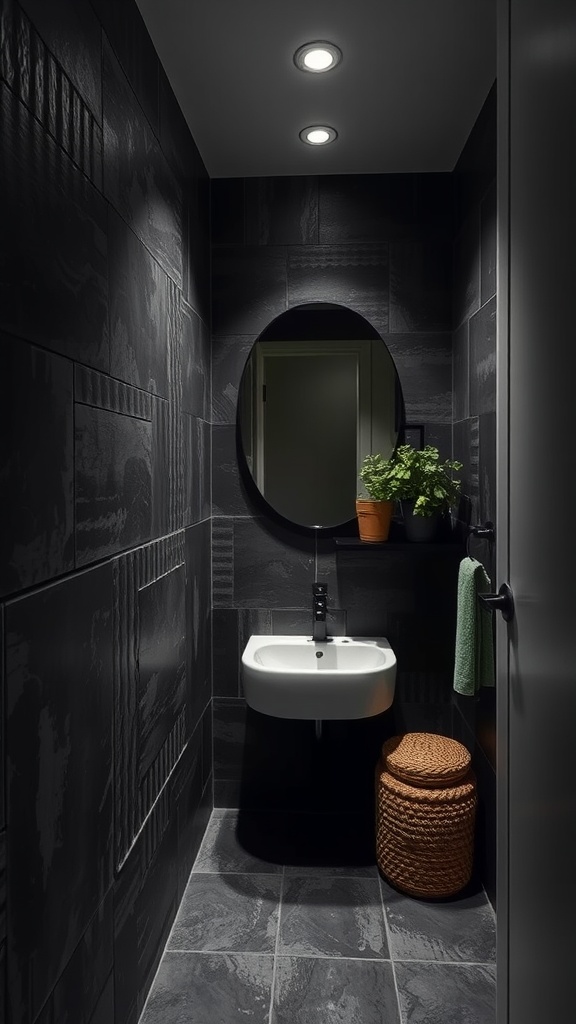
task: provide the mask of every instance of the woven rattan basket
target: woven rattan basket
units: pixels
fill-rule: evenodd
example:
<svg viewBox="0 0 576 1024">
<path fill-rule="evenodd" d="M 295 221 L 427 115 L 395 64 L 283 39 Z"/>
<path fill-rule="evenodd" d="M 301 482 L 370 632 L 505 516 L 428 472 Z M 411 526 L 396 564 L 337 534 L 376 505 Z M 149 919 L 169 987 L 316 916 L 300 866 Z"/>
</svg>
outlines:
<svg viewBox="0 0 576 1024">
<path fill-rule="evenodd" d="M 376 775 L 376 849 L 378 866 L 387 879 L 397 888 L 411 895 L 426 897 L 443 897 L 454 895 L 469 882 L 472 871 L 475 815 L 477 798 L 475 777 L 470 767 L 470 755 L 463 745 L 447 737 L 426 733 L 409 733 L 391 739 L 384 744 Z"/>
</svg>

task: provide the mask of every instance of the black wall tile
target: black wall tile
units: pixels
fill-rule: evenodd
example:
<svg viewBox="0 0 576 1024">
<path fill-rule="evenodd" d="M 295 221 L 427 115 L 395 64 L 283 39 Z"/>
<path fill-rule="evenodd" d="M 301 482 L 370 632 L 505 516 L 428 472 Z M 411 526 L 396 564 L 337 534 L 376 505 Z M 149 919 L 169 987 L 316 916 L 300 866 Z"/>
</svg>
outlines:
<svg viewBox="0 0 576 1024">
<path fill-rule="evenodd" d="M 483 305 L 492 296 L 496 294 L 497 280 L 497 197 L 496 182 L 494 181 L 484 197 L 481 206 L 481 291 L 480 300 Z"/>
<path fill-rule="evenodd" d="M 413 242 L 393 242 L 390 248 L 390 332 L 449 331 L 452 325 L 451 302 L 452 273 L 451 268 L 451 246 L 447 240 L 436 240 Z"/>
<path fill-rule="evenodd" d="M 184 300 L 182 306 L 182 411 L 206 420 L 210 419 L 210 346 L 208 329 L 198 315 Z"/>
<path fill-rule="evenodd" d="M 199 522 L 209 517 L 211 505 L 210 488 L 210 426 L 205 421 L 183 413 L 183 426 L 182 431 L 184 446 L 184 524 L 189 525 Z"/>
<path fill-rule="evenodd" d="M 236 425 L 216 424 L 212 426 L 212 511 L 213 515 L 236 516 L 249 516 L 255 514 L 255 507 L 246 494 L 239 472 L 236 446 L 237 442 L 236 434 L 237 430 Z"/>
<path fill-rule="evenodd" d="M 1 13 L 3 46 L 0 55 L 0 75 L 35 117 L 87 176 L 97 188 L 102 189 L 102 129 L 91 110 L 36 31 L 29 20 L 15 0 L 6 0 Z M 98 79 L 100 75 L 100 57 L 98 52 Z M 32 3 L 32 7 L 40 9 L 39 3 Z"/>
<path fill-rule="evenodd" d="M 206 596 L 209 592 L 211 572 L 210 543 L 211 538 L 210 519 L 185 530 L 185 539 L 187 587 L 186 596 L 186 616 L 188 625 L 187 670 L 189 701 L 192 729 L 200 719 L 211 697 L 211 651 L 212 647 L 210 603 Z"/>
<path fill-rule="evenodd" d="M 114 1024 L 137 1024 L 175 916 L 178 900 L 178 868 L 177 861 L 178 839 L 177 817 L 172 811 L 169 791 L 166 787 L 116 880 L 114 887 Z"/>
<path fill-rule="evenodd" d="M 107 242 L 106 204 L 96 190 L 23 105 L 0 83 L 0 97 L 4 144 L 0 151 L 0 193 L 3 199 L 3 247 L 11 257 L 2 261 L 0 272 L 0 327 L 59 353 L 100 369 L 108 370 L 108 296 L 106 266 Z"/>
<path fill-rule="evenodd" d="M 320 244 L 361 243 L 374 243 L 413 235 L 418 230 L 415 218 L 415 174 L 373 174 L 369 175 L 324 175 L 319 177 L 319 240 Z"/>
<path fill-rule="evenodd" d="M 466 419 L 470 414 L 469 394 L 470 390 L 469 336 L 469 321 L 465 320 L 453 334 L 453 416 L 454 420 Z"/>
<path fill-rule="evenodd" d="M 213 692 L 215 697 L 239 697 L 239 672 L 241 652 L 239 643 L 238 620 L 238 609 L 214 609 L 212 622 L 213 634 Z"/>
<path fill-rule="evenodd" d="M 200 723 L 191 736 L 174 776 L 174 798 L 176 809 L 178 833 L 178 900 L 181 900 L 211 812 L 211 794 L 206 794 L 203 782 L 203 742 L 202 727 Z"/>
<path fill-rule="evenodd" d="M 55 987 L 49 1001 L 54 1024 L 91 1024 L 98 1012 L 98 1008 L 108 986 L 113 963 L 113 919 L 112 892 L 110 891 L 92 919 L 61 977 Z"/>
<path fill-rule="evenodd" d="M 479 428 L 478 417 L 473 417 L 466 420 L 455 422 L 453 426 L 453 444 L 454 458 L 462 463 L 463 467 L 459 475 L 462 482 L 460 507 L 458 513 L 458 518 L 469 525 L 478 522 L 479 510 Z"/>
<path fill-rule="evenodd" d="M 495 411 L 496 404 L 496 298 L 494 295 L 470 320 L 470 415 L 478 415 Z"/>
<path fill-rule="evenodd" d="M 72 365 L 69 361 L 4 334 L 0 339 L 0 462 L 5 468 L 2 485 L 2 500 L 5 522 L 0 541 L 0 593 L 8 594 L 66 572 L 74 567 L 73 506 L 73 390 Z"/>
<path fill-rule="evenodd" d="M 101 37 L 100 28 L 89 0 L 52 0 L 49 5 L 42 0 L 21 0 L 22 6 L 46 44 L 60 63 L 100 123 L 102 119 L 101 98 Z"/>
<path fill-rule="evenodd" d="M 112 882 L 112 568 L 108 565 L 76 576 L 9 604 L 6 610 L 8 805 L 8 857 L 11 891 L 8 926 L 10 954 L 9 997 L 13 1021 L 31 1021 L 39 1011 L 88 926 Z"/>
<path fill-rule="evenodd" d="M 375 329 L 384 334 L 388 329 L 388 244 L 368 244 L 346 245 L 294 246 L 288 250 L 288 307 L 308 302 L 336 302 L 347 306 L 363 315 Z"/>
<path fill-rule="evenodd" d="M 496 522 L 496 498 L 497 494 L 496 465 L 497 455 L 496 412 L 482 414 L 479 418 L 479 514 L 482 521 L 488 521 Z"/>
<path fill-rule="evenodd" d="M 309 176 L 251 178 L 245 179 L 245 240 L 247 245 L 286 245 L 313 244 L 318 242 L 318 189 L 317 178 Z"/>
<path fill-rule="evenodd" d="M 477 207 L 496 175 L 497 141 L 496 125 L 497 121 L 497 90 L 495 82 L 490 90 L 483 106 L 456 165 L 454 177 L 456 217 L 458 222 L 462 222 L 472 208 Z"/>
<path fill-rule="evenodd" d="M 234 603 L 235 607 L 271 608 L 301 607 L 311 592 L 314 570 L 314 539 L 304 534 L 297 534 L 282 526 L 272 525 L 264 519 L 234 519 Z"/>
<path fill-rule="evenodd" d="M 236 424 L 238 391 L 245 365 L 254 343 L 257 339 L 253 334 L 243 336 L 221 337 L 213 338 L 212 343 L 212 422 L 220 424 Z"/>
<path fill-rule="evenodd" d="M 178 602 L 182 602 L 182 572 L 185 562 L 184 534 L 175 534 L 122 556 L 113 562 L 114 574 L 115 792 L 115 831 L 117 868 L 124 862 L 138 833 L 167 782 L 184 748 L 187 730 L 193 728 L 184 707 L 182 672 L 182 610 Z M 159 693 L 150 692 L 151 704 L 146 704 L 146 689 L 153 671 L 152 661 L 159 632 L 162 633 L 162 653 L 169 661 L 168 669 L 159 674 Z M 151 620 L 153 604 L 164 597 L 169 603 L 169 608 L 162 612 L 163 630 L 161 624 Z M 163 716 L 158 729 L 153 716 L 158 710 Z M 159 583 L 159 591 L 141 592 Z M 191 622 L 186 610 L 184 622 Z M 141 663 L 145 673 L 141 680 Z"/>
<path fill-rule="evenodd" d="M 75 459 L 76 495 L 76 564 L 81 565 L 149 540 L 151 527 L 151 422 L 118 413 L 76 404 L 75 424 L 76 436 Z"/>
<path fill-rule="evenodd" d="M 138 594 L 138 610 L 139 632 L 138 660 L 139 778 L 143 778 L 153 765 L 185 709 L 186 700 L 185 603 L 186 567 L 182 564 L 141 589 Z"/>
<path fill-rule="evenodd" d="M 405 405 L 406 418 L 408 422 L 414 423 L 440 421 L 450 421 L 452 414 L 452 339 L 450 333 L 390 334 L 387 338 L 389 349 L 394 360 L 400 381 Z"/>
<path fill-rule="evenodd" d="M 166 329 L 170 311 L 167 276 L 142 243 L 119 216 L 110 207 L 109 214 L 110 339 L 110 371 L 113 376 L 168 399 L 168 348 L 166 342 Z"/>
<path fill-rule="evenodd" d="M 239 252 L 236 248 L 224 247 L 214 249 L 212 258 L 213 292 L 212 329 L 214 335 L 258 334 L 277 316 L 286 309 L 286 248 L 278 246 L 262 247 L 245 247 Z"/>
<path fill-rule="evenodd" d="M 246 242 L 244 229 L 245 221 L 245 205 L 244 200 L 246 179 L 241 178 L 232 179 L 214 179 L 211 184 L 211 240 L 213 245 L 230 245 L 237 244 L 242 245 Z"/>
<path fill-rule="evenodd" d="M 123 69 L 154 132 L 158 135 L 159 129 L 159 102 L 158 91 L 159 61 L 153 44 L 148 34 L 137 5 L 127 0 L 91 0 L 94 8 L 111 45 Z"/>
<path fill-rule="evenodd" d="M 480 307 L 480 214 L 478 208 L 474 208 L 459 230 L 454 243 L 454 280 L 453 303 L 453 323 L 455 328 L 460 326 L 464 320 L 468 319 Z"/>
<path fill-rule="evenodd" d="M 103 70 L 104 120 L 104 186 L 106 196 L 178 286 L 182 286 L 182 225 L 183 207 L 180 189 L 156 140 L 109 46 L 105 44 Z"/>
<path fill-rule="evenodd" d="M 213 716 L 214 768 L 215 780 L 231 780 L 241 782 L 242 773 L 243 753 L 245 745 L 245 739 L 247 707 L 244 700 L 238 699 L 234 700 L 215 698 L 213 702 Z"/>
</svg>

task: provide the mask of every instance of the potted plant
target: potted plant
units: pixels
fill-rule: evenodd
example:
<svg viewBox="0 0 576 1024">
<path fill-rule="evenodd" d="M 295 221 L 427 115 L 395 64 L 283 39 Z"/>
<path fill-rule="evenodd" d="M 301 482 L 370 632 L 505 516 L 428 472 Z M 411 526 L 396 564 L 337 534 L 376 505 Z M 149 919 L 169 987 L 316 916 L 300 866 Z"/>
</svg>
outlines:
<svg viewBox="0 0 576 1024">
<path fill-rule="evenodd" d="M 447 513 L 460 494 L 460 481 L 453 478 L 453 473 L 462 469 L 462 463 L 452 460 L 440 461 L 438 449 L 428 445 L 420 450 L 408 445 L 401 445 L 396 450 L 394 458 L 394 473 L 398 491 L 398 495 L 401 499 L 407 539 L 414 541 L 432 541 L 437 533 L 440 516 Z"/>
<path fill-rule="evenodd" d="M 368 498 L 360 496 L 356 499 L 356 509 L 360 539 L 369 542 L 387 541 L 395 501 L 398 496 L 394 470 L 394 458 L 385 460 L 381 454 L 366 455 L 362 463 L 359 475 Z"/>
</svg>

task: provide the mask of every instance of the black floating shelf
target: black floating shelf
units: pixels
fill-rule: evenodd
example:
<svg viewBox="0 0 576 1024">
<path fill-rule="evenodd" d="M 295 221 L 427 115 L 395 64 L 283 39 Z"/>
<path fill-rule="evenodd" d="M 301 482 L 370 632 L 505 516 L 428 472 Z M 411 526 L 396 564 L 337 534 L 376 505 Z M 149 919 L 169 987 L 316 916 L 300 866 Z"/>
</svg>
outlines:
<svg viewBox="0 0 576 1024">
<path fill-rule="evenodd" d="M 363 541 L 356 537 L 334 537 L 334 542 L 337 548 L 350 549 L 370 549 L 396 551 L 410 551 L 421 552 L 432 551 L 439 552 L 443 551 L 463 554 L 464 548 L 463 542 L 455 540 L 449 541 L 429 542 L 399 541 L 371 542 Z"/>
</svg>

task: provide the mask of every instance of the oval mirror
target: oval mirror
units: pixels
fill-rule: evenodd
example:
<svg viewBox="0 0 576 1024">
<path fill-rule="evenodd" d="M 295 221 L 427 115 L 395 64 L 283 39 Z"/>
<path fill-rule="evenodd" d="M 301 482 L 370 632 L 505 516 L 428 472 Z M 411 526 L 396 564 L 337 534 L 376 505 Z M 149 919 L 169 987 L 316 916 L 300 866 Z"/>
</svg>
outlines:
<svg viewBox="0 0 576 1024">
<path fill-rule="evenodd" d="M 355 502 L 359 486 L 359 471 L 364 455 L 379 452 L 387 459 L 394 451 L 403 417 L 402 395 L 394 362 L 382 338 L 362 316 L 342 306 L 315 303 L 291 309 L 272 322 L 255 342 L 246 364 L 239 389 L 238 424 L 241 447 L 247 468 L 260 494 L 273 510 L 296 525 L 314 528 L 331 528 L 345 524 L 355 517 Z"/>
</svg>

